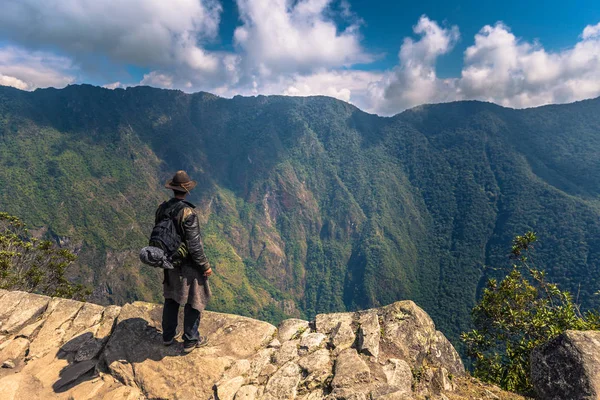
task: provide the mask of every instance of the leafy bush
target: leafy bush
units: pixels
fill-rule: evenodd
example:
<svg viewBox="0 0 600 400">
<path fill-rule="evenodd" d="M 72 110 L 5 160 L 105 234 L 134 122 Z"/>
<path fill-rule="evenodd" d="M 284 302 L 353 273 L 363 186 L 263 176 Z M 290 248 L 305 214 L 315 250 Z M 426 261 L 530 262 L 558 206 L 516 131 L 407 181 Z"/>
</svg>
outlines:
<svg viewBox="0 0 600 400">
<path fill-rule="evenodd" d="M 590 312 L 582 314 L 569 293 L 559 289 L 557 285 L 546 281 L 545 273 L 535 268 L 530 253 L 537 238 L 533 232 L 528 232 L 524 235 L 516 237 L 513 241 L 511 256 L 516 262 L 511 272 L 499 283 L 493 279 L 489 280 L 481 300 L 473 310 L 472 315 L 476 329 L 462 335 L 468 350 L 468 354 L 474 362 L 474 373 L 476 377 L 498 385 L 507 390 L 528 394 L 533 391 L 529 376 L 530 366 L 530 354 L 533 349 L 557 336 L 567 330 L 587 330 L 600 328 L 600 316 L 596 313 Z"/>
<path fill-rule="evenodd" d="M 51 242 L 30 237 L 24 223 L 19 218 L 0 211 L 0 288 L 11 290 L 21 290 L 59 297 L 83 299 L 89 294 L 89 290 L 81 285 L 71 284 L 65 275 L 66 269 L 75 261 L 76 256 L 67 249 L 58 248 Z"/>
</svg>

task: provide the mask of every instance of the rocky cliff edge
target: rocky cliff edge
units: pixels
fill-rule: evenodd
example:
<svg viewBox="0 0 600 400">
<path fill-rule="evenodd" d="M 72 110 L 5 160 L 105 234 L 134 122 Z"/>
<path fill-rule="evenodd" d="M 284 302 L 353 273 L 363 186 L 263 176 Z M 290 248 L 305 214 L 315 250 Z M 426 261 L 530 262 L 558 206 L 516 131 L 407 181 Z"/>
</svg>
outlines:
<svg viewBox="0 0 600 400">
<path fill-rule="evenodd" d="M 471 382 L 465 387 L 464 368 L 457 352 L 441 332 L 437 331 L 430 317 L 411 301 L 401 301 L 385 307 L 353 313 L 321 314 L 312 322 L 295 319 L 283 321 L 278 328 L 268 323 L 240 316 L 205 311 L 201 323 L 201 332 L 209 338 L 209 345 L 184 356 L 181 341 L 170 347 L 163 347 L 160 333 L 161 305 L 138 302 L 120 307 L 99 305 L 26 293 L 0 291 L 0 399 L 212 399 L 216 400 L 269 399 L 357 399 L 404 400 L 428 398 L 450 399 L 465 398 L 515 398 L 494 388 Z"/>
</svg>

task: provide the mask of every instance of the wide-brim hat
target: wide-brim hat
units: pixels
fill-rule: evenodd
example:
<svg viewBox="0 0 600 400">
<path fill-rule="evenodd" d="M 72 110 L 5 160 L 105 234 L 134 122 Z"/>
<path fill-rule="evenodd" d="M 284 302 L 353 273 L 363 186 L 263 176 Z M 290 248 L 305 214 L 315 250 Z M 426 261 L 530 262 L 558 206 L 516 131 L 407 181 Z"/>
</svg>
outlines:
<svg viewBox="0 0 600 400">
<path fill-rule="evenodd" d="M 197 185 L 196 181 L 190 179 L 189 175 L 185 171 L 181 170 L 176 172 L 172 179 L 168 180 L 165 184 L 166 188 L 178 191 L 185 192 L 189 192 Z"/>
</svg>

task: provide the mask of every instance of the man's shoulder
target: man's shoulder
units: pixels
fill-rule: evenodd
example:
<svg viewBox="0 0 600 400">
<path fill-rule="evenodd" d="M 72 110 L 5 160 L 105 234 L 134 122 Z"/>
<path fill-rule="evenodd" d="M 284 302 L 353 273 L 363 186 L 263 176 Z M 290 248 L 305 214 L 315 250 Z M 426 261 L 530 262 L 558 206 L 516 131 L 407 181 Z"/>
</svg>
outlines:
<svg viewBox="0 0 600 400">
<path fill-rule="evenodd" d="M 192 204 L 187 201 L 183 200 L 182 202 L 181 200 L 181 207 L 182 207 L 180 212 L 181 218 L 181 220 L 185 220 L 190 217 L 190 216 L 195 215 L 195 205 Z"/>
</svg>

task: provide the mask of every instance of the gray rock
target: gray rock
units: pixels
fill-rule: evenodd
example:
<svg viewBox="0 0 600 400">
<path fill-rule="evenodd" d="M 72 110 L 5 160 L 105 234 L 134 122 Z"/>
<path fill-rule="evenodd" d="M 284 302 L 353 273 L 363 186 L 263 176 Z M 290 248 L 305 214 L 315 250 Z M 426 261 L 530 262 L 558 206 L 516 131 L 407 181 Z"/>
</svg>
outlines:
<svg viewBox="0 0 600 400">
<path fill-rule="evenodd" d="M 258 383 L 258 379 L 260 375 L 263 370 L 267 365 L 271 365 L 271 359 L 273 355 L 276 350 L 272 348 L 266 348 L 258 351 L 250 360 L 250 370 L 248 373 L 248 381 L 251 383 Z"/>
<path fill-rule="evenodd" d="M 235 362 L 222 376 L 221 381 L 227 381 L 239 376 L 246 376 L 252 367 L 250 361 L 243 359 Z"/>
<path fill-rule="evenodd" d="M 330 314 L 317 314 L 315 321 L 316 331 L 328 335 L 330 334 L 341 324 L 348 326 L 352 326 L 355 317 L 355 313 L 332 313 Z"/>
<path fill-rule="evenodd" d="M 94 336 L 90 337 L 79 346 L 77 347 L 75 356 L 74 358 L 76 362 L 79 362 L 92 359 L 98 356 L 100 350 L 104 347 L 108 340 L 114 326 L 115 321 L 119 314 L 122 307 L 114 306 L 108 306 L 103 311 L 101 320 L 95 327 L 95 329 L 91 329 L 90 332 L 94 332 Z"/>
<path fill-rule="evenodd" d="M 214 398 L 232 400 L 292 399 L 298 396 L 303 400 L 340 399 L 363 400 L 369 399 L 404 400 L 427 396 L 437 398 L 452 388 L 448 373 L 462 372 L 462 366 L 454 349 L 442 334 L 436 331 L 431 319 L 412 302 L 400 302 L 383 308 L 356 313 L 323 314 L 316 317 L 314 333 L 306 320 L 288 320 L 281 324 L 279 332 L 273 325 L 248 318 L 204 311 L 200 331 L 209 337 L 209 345 L 182 356 L 181 343 L 166 347 L 161 342 L 161 305 L 138 302 L 120 307 L 105 307 L 62 299 L 49 299 L 24 293 L 0 292 L 0 321 L 8 333 L 0 335 L 0 365 L 5 361 L 14 362 L 16 373 L 0 373 L 0 398 L 53 398 L 59 393 L 61 398 L 135 399 L 142 398 Z M 428 365 L 419 384 L 411 391 L 412 375 L 409 364 Z M 390 362 L 375 363 L 376 356 Z M 194 371 L 194 379 L 190 381 L 188 371 Z M 360 325 L 360 338 L 355 337 Z"/>
<path fill-rule="evenodd" d="M 278 328 L 278 338 L 281 343 L 294 339 L 299 339 L 303 335 L 310 333 L 309 322 L 304 320 L 296 319 L 289 319 L 281 322 Z"/>
<path fill-rule="evenodd" d="M 0 349 L 0 362 L 7 360 L 18 360 L 24 358 L 26 352 L 30 344 L 29 339 L 18 337 L 3 343 Z"/>
<path fill-rule="evenodd" d="M 329 351 L 326 349 L 321 349 L 299 359 L 298 363 L 306 375 L 301 384 L 305 391 L 312 392 L 318 389 L 325 388 L 332 375 L 332 363 Z"/>
<path fill-rule="evenodd" d="M 568 331 L 548 343 L 537 348 L 532 353 L 531 360 L 531 378 L 535 391 L 540 399 L 549 400 L 569 399 L 571 400 L 596 399 L 600 398 L 600 331 Z"/>
<path fill-rule="evenodd" d="M 406 360 L 410 365 L 419 366 L 425 362 L 435 367 L 443 367 L 456 376 L 464 374 L 464 367 L 454 348 L 443 335 L 435 330 L 435 326 L 428 314 L 411 301 L 407 300 L 397 302 L 381 308 L 377 311 L 382 318 L 383 332 L 383 339 L 386 344 L 386 356 Z"/>
<path fill-rule="evenodd" d="M 352 388 L 336 388 L 325 398 L 328 400 L 367 400 L 370 396 L 359 387 L 358 389 Z"/>
<path fill-rule="evenodd" d="M 258 376 L 258 383 L 261 384 L 265 384 L 272 375 L 278 370 L 277 366 L 272 364 L 268 364 L 261 370 Z"/>
<path fill-rule="evenodd" d="M 60 347 L 65 341 L 66 332 L 70 326 L 73 319 L 84 304 L 80 302 L 72 300 L 54 298 L 49 303 L 45 315 L 46 320 L 35 339 L 31 344 L 29 350 L 29 357 L 33 357 L 40 358 L 56 347 Z"/>
<path fill-rule="evenodd" d="M 2 324 L 2 333 L 12 333 L 18 331 L 29 322 L 34 320 L 42 314 L 46 309 L 50 300 L 50 297 L 33 294 L 29 294 L 28 296 L 24 296 L 10 315 L 6 322 Z"/>
<path fill-rule="evenodd" d="M 276 364 L 281 365 L 293 360 L 297 360 L 299 356 L 298 351 L 300 340 L 291 340 L 283 343 L 282 347 L 278 351 L 273 354 L 273 359 Z"/>
<path fill-rule="evenodd" d="M 265 388 L 264 398 L 267 400 L 274 400 L 295 399 L 297 392 L 297 388 L 301 378 L 301 370 L 299 366 L 292 361 L 290 361 L 277 371 L 269 380 Z"/>
<path fill-rule="evenodd" d="M 450 380 L 448 376 L 448 372 L 445 368 L 441 367 L 434 372 L 432 379 L 431 386 L 434 392 L 439 394 L 443 392 L 454 391 L 454 385 Z"/>
<path fill-rule="evenodd" d="M 309 374 L 319 371 L 331 371 L 332 364 L 330 355 L 328 350 L 324 349 L 320 349 L 311 354 L 303 357 L 298 360 L 298 365 Z"/>
<path fill-rule="evenodd" d="M 259 387 L 252 385 L 245 385 L 247 386 L 242 386 L 237 392 L 235 396 L 235 400 L 254 400 L 258 398 L 259 394 Z"/>
<path fill-rule="evenodd" d="M 323 391 L 319 390 L 315 390 L 298 398 L 298 400 L 320 400 L 324 399 L 324 396 Z"/>
<path fill-rule="evenodd" d="M 372 310 L 360 315 L 359 320 L 358 345 L 361 352 L 375 357 L 379 357 L 379 345 L 381 334 L 381 330 L 378 318 L 377 311 Z"/>
<path fill-rule="evenodd" d="M 402 391 L 397 391 L 378 396 L 372 396 L 373 400 L 414 400 L 413 394 Z"/>
<path fill-rule="evenodd" d="M 327 338 L 326 334 L 320 333 L 311 333 L 304 336 L 300 341 L 299 355 L 303 355 L 312 352 L 320 348 L 325 345 Z"/>
<path fill-rule="evenodd" d="M 0 298 L 0 329 L 2 329 L 5 322 L 10 317 L 17 307 L 19 303 L 24 297 L 28 296 L 28 293 L 20 291 L 10 291 Z"/>
<path fill-rule="evenodd" d="M 331 334 L 331 338 L 330 342 L 333 348 L 335 348 L 339 352 L 348 348 L 352 347 L 356 339 L 356 336 L 351 324 L 351 321 L 343 320 L 338 322 L 337 326 L 332 330 Z"/>
<path fill-rule="evenodd" d="M 334 377 L 332 381 L 332 387 L 337 388 L 345 388 L 357 385 L 363 385 L 370 382 L 370 370 L 364 361 L 360 357 L 355 349 L 346 349 L 340 353 L 336 361 L 334 372 Z"/>
<path fill-rule="evenodd" d="M 245 381 L 244 377 L 240 376 L 235 377 L 216 384 L 216 392 L 218 400 L 232 400 L 235 398 L 238 391 L 243 385 Z"/>
<path fill-rule="evenodd" d="M 430 365 L 443 367 L 450 373 L 455 376 L 463 376 L 465 373 L 465 369 L 461 359 L 458 353 L 453 346 L 443 334 L 443 333 L 437 330 L 430 344 L 430 349 L 428 353 L 427 360 Z"/>
<path fill-rule="evenodd" d="M 387 364 L 383 367 L 383 371 L 386 377 L 387 382 L 390 387 L 395 388 L 395 392 L 403 392 L 410 393 L 412 390 L 412 385 L 413 375 L 410 366 L 406 361 L 397 359 L 389 359 Z"/>
</svg>

